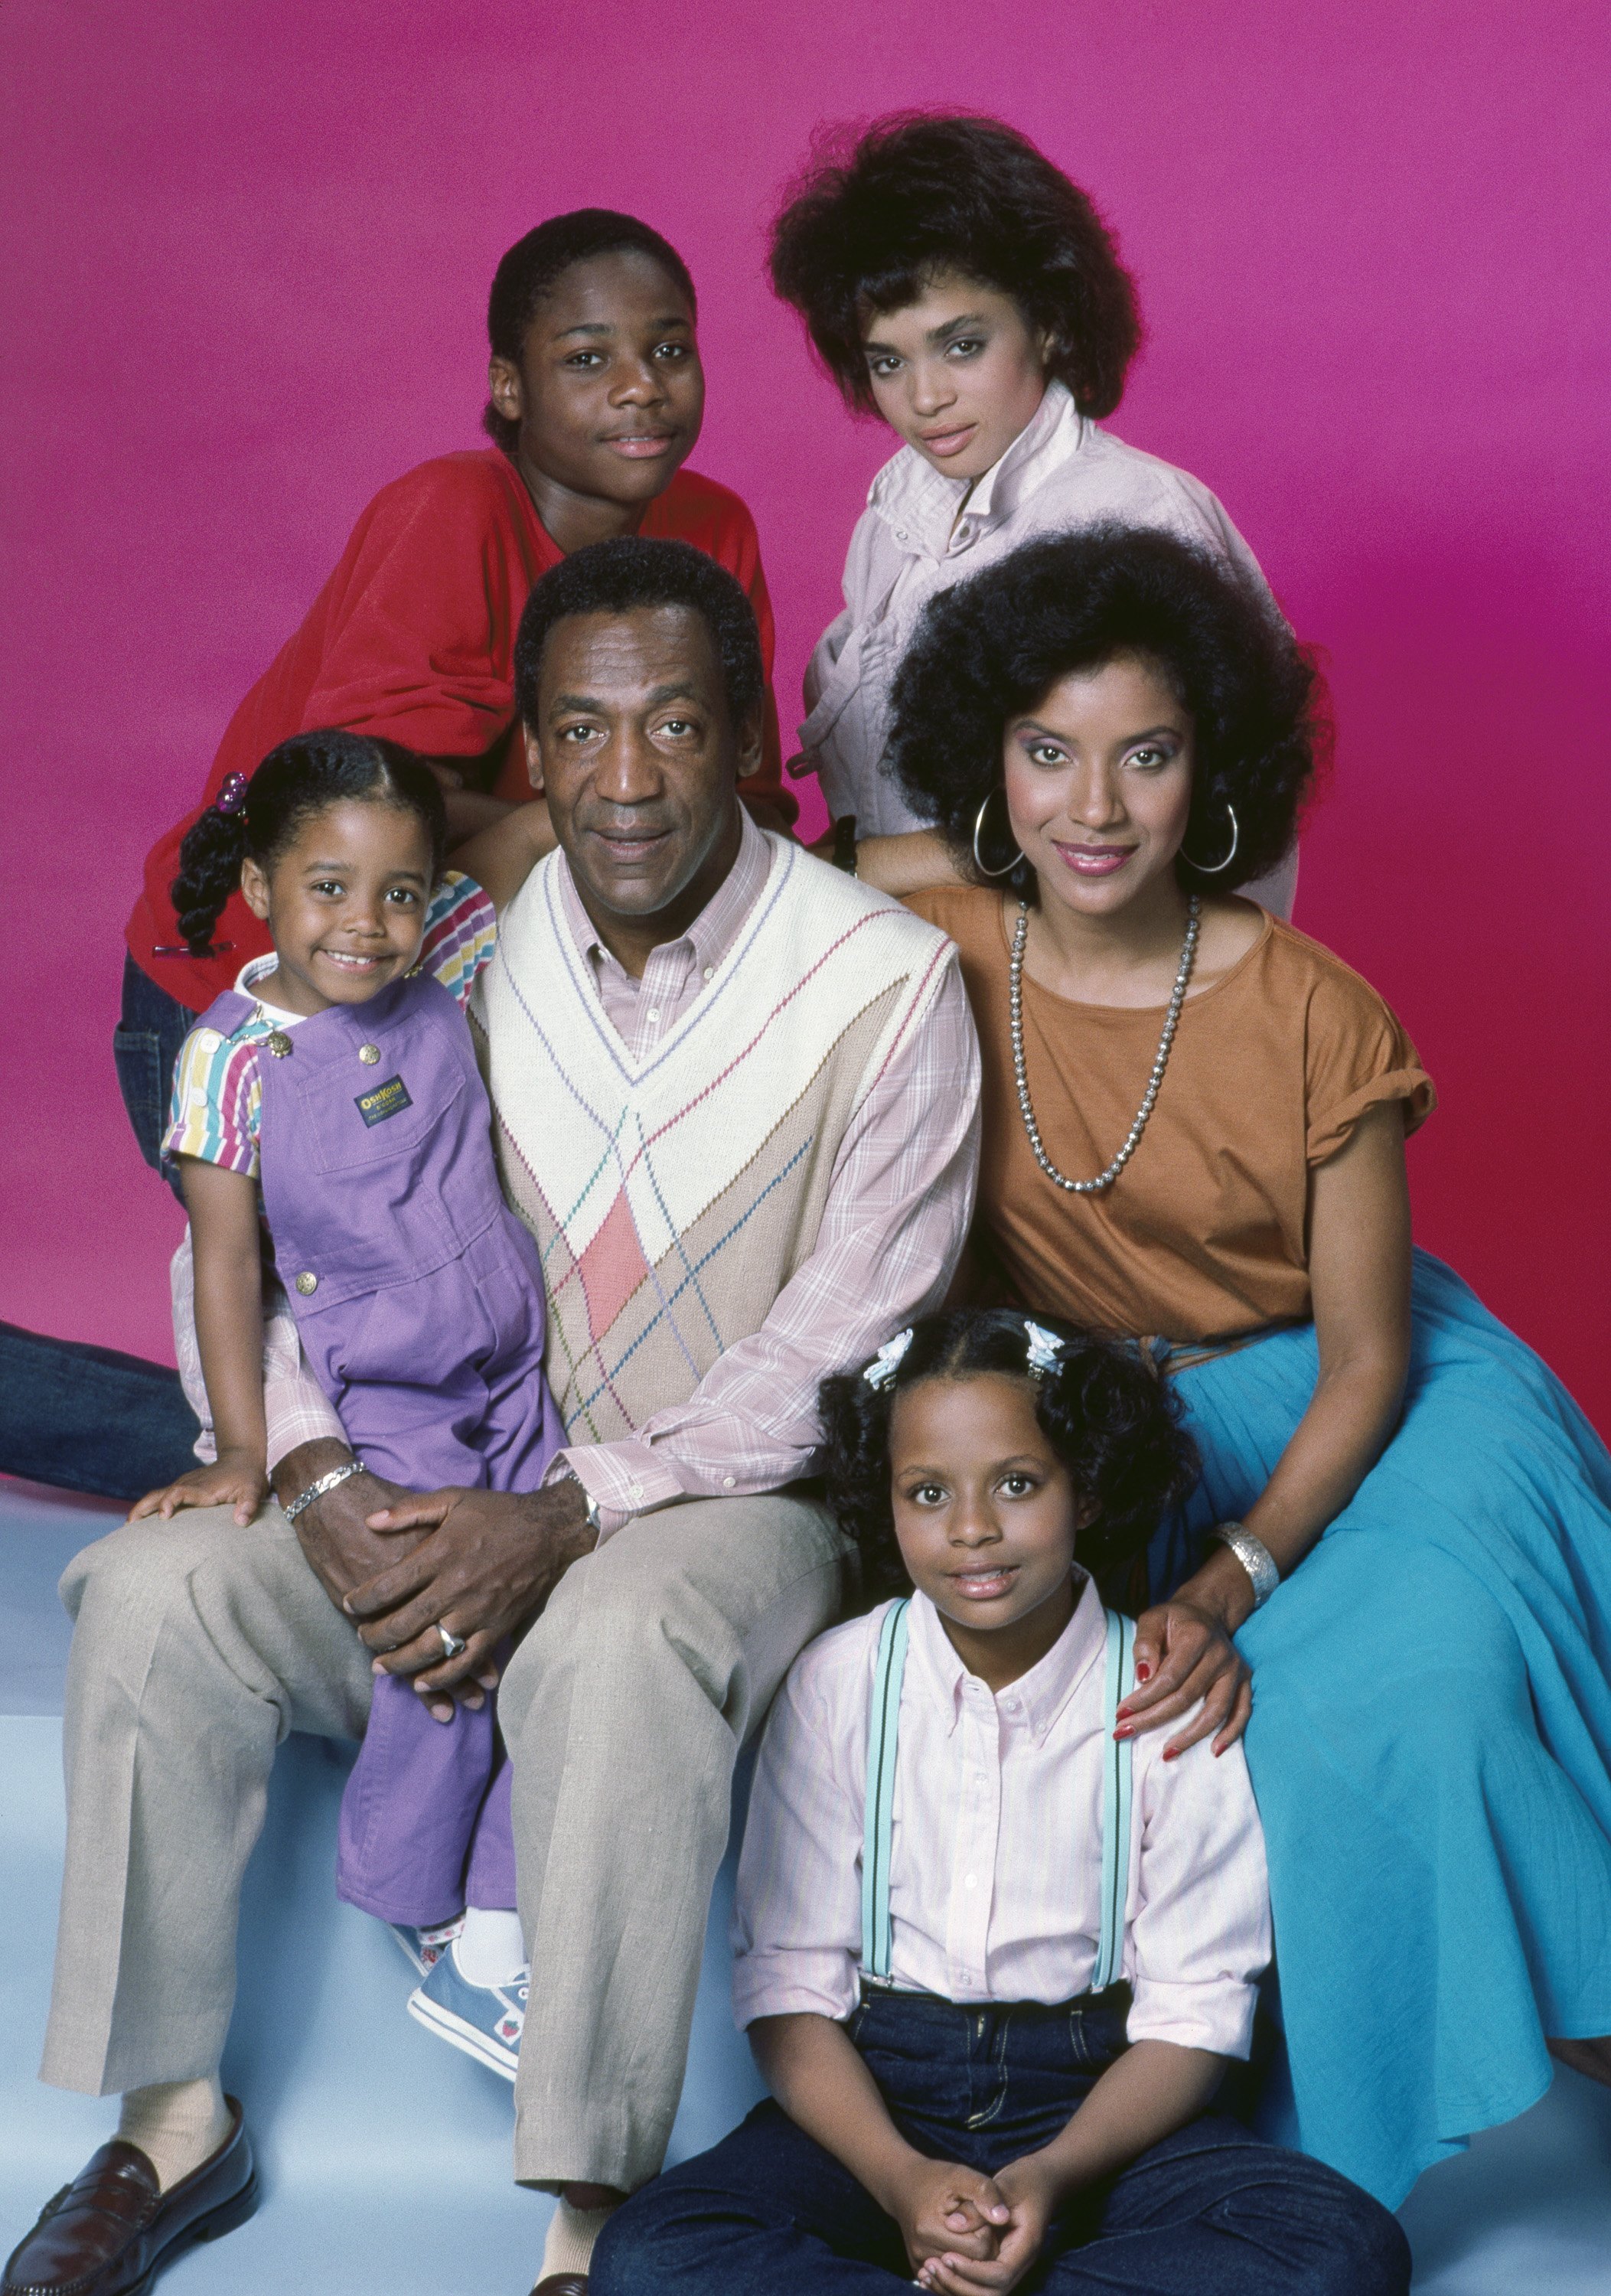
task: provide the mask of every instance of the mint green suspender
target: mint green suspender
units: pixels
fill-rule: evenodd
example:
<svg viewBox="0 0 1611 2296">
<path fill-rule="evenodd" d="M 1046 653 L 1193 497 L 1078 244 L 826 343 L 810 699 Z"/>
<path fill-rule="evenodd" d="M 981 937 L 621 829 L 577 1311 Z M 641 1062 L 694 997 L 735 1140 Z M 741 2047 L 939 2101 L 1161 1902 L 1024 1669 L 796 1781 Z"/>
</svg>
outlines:
<svg viewBox="0 0 1611 2296">
<path fill-rule="evenodd" d="M 889 1896 L 894 1787 L 900 1696 L 907 1652 L 909 1597 L 893 1603 L 883 1621 L 875 1665 L 868 1745 L 862 1875 L 862 1975 L 876 1983 L 891 1983 L 892 1933 Z M 1131 1828 L 1132 1742 L 1114 1740 L 1117 1707 L 1133 1684 L 1134 1624 L 1111 1609 L 1106 1616 L 1100 1936 L 1090 1991 L 1101 1992 L 1116 1981 L 1122 1973 Z"/>
</svg>

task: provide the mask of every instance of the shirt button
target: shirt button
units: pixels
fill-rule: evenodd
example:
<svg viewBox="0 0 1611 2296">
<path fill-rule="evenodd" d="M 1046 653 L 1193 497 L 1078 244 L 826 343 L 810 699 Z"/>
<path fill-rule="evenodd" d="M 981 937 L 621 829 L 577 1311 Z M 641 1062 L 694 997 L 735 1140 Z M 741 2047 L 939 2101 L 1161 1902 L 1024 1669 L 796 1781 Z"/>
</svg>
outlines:
<svg viewBox="0 0 1611 2296">
<path fill-rule="evenodd" d="M 708 983 L 713 977 L 713 967 L 706 966 L 703 972 L 703 980 Z"/>
<path fill-rule="evenodd" d="M 270 1033 L 266 1041 L 268 1052 L 275 1058 L 283 1058 L 290 1055 L 292 1050 L 292 1043 L 290 1034 L 276 1029 Z"/>
<path fill-rule="evenodd" d="M 295 1288 L 299 1293 L 305 1296 L 312 1294 L 317 1289 L 318 1278 L 315 1273 L 306 1270 L 298 1274 L 295 1279 Z"/>
<path fill-rule="evenodd" d="M 658 1009 L 650 1008 L 647 1017 L 651 1022 L 658 1022 L 660 1019 L 660 1013 Z"/>
<path fill-rule="evenodd" d="M 629 1495 L 635 1503 L 640 1501 L 643 1496 L 641 1486 L 635 1481 L 629 1484 Z"/>
<path fill-rule="evenodd" d="M 906 529 L 896 529 L 896 539 L 903 544 L 909 538 Z"/>
<path fill-rule="evenodd" d="M 736 1479 L 730 1474 L 723 1477 L 723 1487 L 727 1489 L 735 1488 Z"/>
<path fill-rule="evenodd" d="M 381 1051 L 379 1046 L 372 1043 L 367 1043 L 360 1046 L 358 1053 L 358 1058 L 363 1064 L 369 1066 L 376 1065 L 381 1058 Z"/>
<path fill-rule="evenodd" d="M 972 1891 L 976 1886 L 976 1874 L 969 1874 L 965 1878 L 965 1888 Z"/>
</svg>

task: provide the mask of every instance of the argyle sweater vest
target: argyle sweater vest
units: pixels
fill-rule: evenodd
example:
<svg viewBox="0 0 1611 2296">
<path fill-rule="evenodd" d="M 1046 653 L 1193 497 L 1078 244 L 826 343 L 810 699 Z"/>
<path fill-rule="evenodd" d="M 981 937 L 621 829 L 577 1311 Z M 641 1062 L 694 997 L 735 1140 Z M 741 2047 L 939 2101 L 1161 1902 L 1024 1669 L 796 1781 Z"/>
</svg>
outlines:
<svg viewBox="0 0 1611 2296">
<path fill-rule="evenodd" d="M 576 944 L 561 900 L 560 855 L 541 863 L 503 917 L 496 958 L 479 980 L 470 1007 L 491 1103 L 505 1191 L 541 1252 L 548 1306 L 547 1374 L 571 1441 L 604 1442 L 636 1432 L 653 1414 L 687 1400 L 719 1355 L 757 1329 L 814 1247 L 840 1146 L 874 1082 L 920 1021 L 955 954 L 950 942 L 906 909 L 775 836 L 769 879 L 712 979 L 664 1039 L 636 1063 L 604 1013 L 588 960 Z"/>
</svg>

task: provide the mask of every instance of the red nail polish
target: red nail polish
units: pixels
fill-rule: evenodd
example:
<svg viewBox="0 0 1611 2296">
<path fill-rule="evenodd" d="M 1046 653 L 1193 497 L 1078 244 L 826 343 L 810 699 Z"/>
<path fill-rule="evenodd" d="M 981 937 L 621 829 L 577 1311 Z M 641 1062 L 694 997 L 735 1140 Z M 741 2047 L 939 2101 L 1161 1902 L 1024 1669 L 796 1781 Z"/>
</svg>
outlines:
<svg viewBox="0 0 1611 2296">
<path fill-rule="evenodd" d="M 1165 1750 L 1162 1759 L 1167 1761 L 1171 1761 L 1178 1759 L 1180 1749 L 1171 1747 Z"/>
<path fill-rule="evenodd" d="M 1150 1665 L 1145 1661 L 1139 1661 L 1136 1668 L 1136 1678 L 1138 1683 L 1144 1684 L 1149 1679 L 1152 1670 Z"/>
<path fill-rule="evenodd" d="M 1113 1734 L 1115 1740 L 1128 1740 L 1135 1734 L 1133 1726 L 1127 1723 L 1116 1728 Z"/>
</svg>

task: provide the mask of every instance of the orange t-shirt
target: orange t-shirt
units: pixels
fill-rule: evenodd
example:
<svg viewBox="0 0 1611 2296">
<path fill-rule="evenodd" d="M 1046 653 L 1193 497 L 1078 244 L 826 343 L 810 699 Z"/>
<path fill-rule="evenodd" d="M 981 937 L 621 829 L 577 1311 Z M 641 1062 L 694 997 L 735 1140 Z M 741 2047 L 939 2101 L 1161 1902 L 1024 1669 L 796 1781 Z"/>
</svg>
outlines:
<svg viewBox="0 0 1611 2296">
<path fill-rule="evenodd" d="M 1261 938 L 1233 968 L 1184 1005 L 1159 1098 L 1137 1150 L 1114 1185 L 1097 1196 L 1074 1196 L 1056 1187 L 1036 1163 L 1018 1108 L 1008 1021 L 1010 931 L 1003 897 L 990 890 L 929 888 L 908 904 L 957 941 L 983 1057 L 983 1126 L 976 1239 L 1019 1305 L 1042 1308 L 1093 1329 L 1194 1342 L 1229 1338 L 1311 1313 L 1307 1258 L 1308 1173 L 1340 1148 L 1364 1111 L 1386 1100 L 1401 1102 L 1408 1132 L 1434 1106 L 1434 1091 L 1403 1028 L 1374 989 L 1327 950 L 1266 913 Z M 1023 986 L 1024 1054 L 1032 1103 L 1048 1155 L 1064 1175 L 1085 1179 L 1103 1170 L 1130 1132 L 1156 1052 L 1164 1008 L 1124 1009 L 1071 1003 L 1035 983 L 1025 972 Z"/>
</svg>

